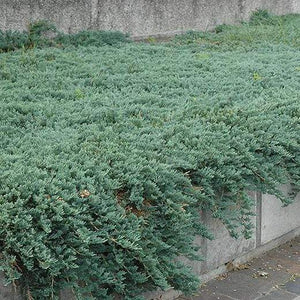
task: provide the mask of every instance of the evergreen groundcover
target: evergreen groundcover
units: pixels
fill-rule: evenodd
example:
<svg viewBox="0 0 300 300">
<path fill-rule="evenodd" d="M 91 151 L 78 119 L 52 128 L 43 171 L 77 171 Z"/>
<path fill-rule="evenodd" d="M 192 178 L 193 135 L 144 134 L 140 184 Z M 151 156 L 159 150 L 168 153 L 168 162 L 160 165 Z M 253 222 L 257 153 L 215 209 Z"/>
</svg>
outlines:
<svg viewBox="0 0 300 300">
<path fill-rule="evenodd" d="M 19 40 L 17 46 L 7 46 L 8 34 L 1 32 L 0 39 L 3 51 L 0 55 L 0 150 L 0 269 L 4 271 L 9 283 L 20 284 L 27 299 L 57 299 L 60 289 L 69 288 L 81 299 L 114 299 L 118 294 L 127 299 L 139 299 L 144 290 L 173 287 L 189 294 L 199 286 L 197 278 L 177 260 L 178 255 L 200 260 L 192 241 L 197 234 L 212 239 L 211 233 L 201 221 L 200 211 L 205 211 L 222 220 L 232 235 L 251 236 L 253 203 L 247 194 L 248 189 L 276 195 L 286 204 L 293 200 L 282 195 L 278 189 L 279 184 L 291 182 L 296 193 L 299 187 L 300 133 L 299 123 L 300 43 L 300 16 L 273 17 L 265 12 L 258 12 L 246 23 L 236 26 L 218 26 L 213 33 L 191 32 L 163 44 L 153 39 L 143 43 L 132 43 L 119 33 L 84 32 L 70 36 L 59 36 L 43 47 L 31 39 L 30 47 L 26 47 L 30 34 L 9 32 Z"/>
</svg>

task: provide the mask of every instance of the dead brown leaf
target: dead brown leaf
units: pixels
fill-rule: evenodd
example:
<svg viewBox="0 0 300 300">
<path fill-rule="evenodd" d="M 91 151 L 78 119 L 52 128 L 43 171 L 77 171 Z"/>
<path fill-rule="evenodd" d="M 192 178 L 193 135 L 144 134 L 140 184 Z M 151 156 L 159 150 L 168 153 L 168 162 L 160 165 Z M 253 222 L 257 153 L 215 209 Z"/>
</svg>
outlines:
<svg viewBox="0 0 300 300">
<path fill-rule="evenodd" d="M 81 198 L 87 198 L 92 194 L 86 189 L 81 191 L 80 190 L 79 196 L 80 194 Z"/>
</svg>

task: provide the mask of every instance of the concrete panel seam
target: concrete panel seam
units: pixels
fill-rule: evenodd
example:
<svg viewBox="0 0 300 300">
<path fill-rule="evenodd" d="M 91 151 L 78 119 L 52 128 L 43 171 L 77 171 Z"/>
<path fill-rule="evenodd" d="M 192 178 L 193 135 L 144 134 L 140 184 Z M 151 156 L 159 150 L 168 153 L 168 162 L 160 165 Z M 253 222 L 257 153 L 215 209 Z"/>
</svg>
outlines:
<svg viewBox="0 0 300 300">
<path fill-rule="evenodd" d="M 257 191 L 256 194 L 256 247 L 260 246 L 261 244 L 261 238 L 262 214 L 262 193 Z"/>
</svg>

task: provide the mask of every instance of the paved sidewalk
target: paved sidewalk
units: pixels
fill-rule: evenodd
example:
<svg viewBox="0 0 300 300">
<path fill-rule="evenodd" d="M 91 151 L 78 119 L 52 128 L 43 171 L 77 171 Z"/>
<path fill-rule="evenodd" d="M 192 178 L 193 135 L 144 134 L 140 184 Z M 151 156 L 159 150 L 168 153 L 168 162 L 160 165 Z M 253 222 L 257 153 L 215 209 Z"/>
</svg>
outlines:
<svg viewBox="0 0 300 300">
<path fill-rule="evenodd" d="M 234 267 L 232 265 L 233 271 L 222 275 L 202 285 L 199 291 L 196 295 L 189 297 L 179 297 L 178 300 L 264 300 L 300 300 L 300 236 L 292 241 L 270 251 L 258 258 L 254 259 L 247 264 Z"/>
</svg>

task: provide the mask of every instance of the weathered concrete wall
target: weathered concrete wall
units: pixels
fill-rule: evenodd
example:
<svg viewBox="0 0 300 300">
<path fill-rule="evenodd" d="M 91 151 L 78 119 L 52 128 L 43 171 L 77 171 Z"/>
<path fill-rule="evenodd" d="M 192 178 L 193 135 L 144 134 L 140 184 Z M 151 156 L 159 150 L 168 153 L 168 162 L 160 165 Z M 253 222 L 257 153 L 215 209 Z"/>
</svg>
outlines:
<svg viewBox="0 0 300 300">
<path fill-rule="evenodd" d="M 186 259 L 180 259 L 186 264 L 190 266 L 195 274 L 199 276 L 203 283 L 227 271 L 228 265 L 232 266 L 244 263 L 259 255 L 292 239 L 300 234 L 300 192 L 293 203 L 286 207 L 282 207 L 282 202 L 272 195 L 265 195 L 258 192 L 250 192 L 250 195 L 254 200 L 256 204 L 255 210 L 257 215 L 253 217 L 253 223 L 255 226 L 253 236 L 247 240 L 243 238 L 237 239 L 232 238 L 223 224 L 218 220 L 212 218 L 207 214 L 202 214 L 201 219 L 208 227 L 214 235 L 215 239 L 211 241 L 197 237 L 194 243 L 202 248 L 198 252 L 206 259 L 202 262 L 190 261 Z M 158 291 L 147 294 L 147 299 L 155 299 L 172 300 L 178 298 L 178 292 L 170 289 L 167 293 Z M 290 185 L 286 185 L 280 189 L 287 195 L 291 190 Z"/>
<path fill-rule="evenodd" d="M 200 252 L 201 256 L 206 259 L 203 261 L 194 261 L 192 262 L 185 259 L 182 259 L 185 263 L 192 267 L 193 272 L 201 276 L 206 274 L 216 269 L 221 265 L 223 265 L 232 260 L 256 248 L 256 230 L 257 216 L 252 216 L 252 221 L 255 226 L 253 230 L 254 234 L 251 238 L 246 240 L 245 238 L 237 239 L 231 237 L 228 231 L 221 221 L 213 218 L 207 213 L 201 213 L 201 221 L 206 224 L 210 231 L 214 234 L 214 240 L 209 240 L 198 237 L 195 240 L 195 244 L 201 247 Z M 249 194 L 254 200 L 257 203 L 258 192 L 250 192 Z"/>
<path fill-rule="evenodd" d="M 298 194 L 297 199 L 290 205 L 282 208 L 282 203 L 272 195 L 263 195 L 261 205 L 262 205 L 261 226 L 261 243 L 264 244 L 281 236 L 295 228 L 300 227 L 300 194 Z M 286 194 L 292 189 L 288 186 L 283 186 L 282 191 Z"/>
<path fill-rule="evenodd" d="M 5 30 L 11 29 L 16 30 L 22 30 L 26 29 L 29 23 L 34 20 L 45 19 L 53 21 L 57 26 L 57 27 L 66 32 L 75 32 L 89 27 L 91 23 L 91 13 L 93 8 L 91 0 L 17 0 L 0 0 L 0 29 Z"/>
<path fill-rule="evenodd" d="M 300 229 L 300 192 L 296 197 L 293 203 L 286 207 L 282 207 L 282 202 L 272 195 L 262 194 L 258 192 L 251 192 L 250 195 L 254 200 L 256 204 L 256 215 L 252 220 L 255 225 L 253 236 L 247 240 L 243 238 L 237 240 L 231 237 L 222 223 L 218 220 L 206 217 L 205 222 L 210 230 L 214 233 L 215 239 L 211 241 L 206 240 L 202 242 L 205 253 L 206 261 L 202 264 L 202 268 L 200 272 L 192 265 L 193 269 L 200 275 L 205 274 L 225 264 L 242 256 L 253 253 L 260 247 L 277 240 L 279 241 L 283 236 L 293 231 Z M 281 187 L 282 192 L 286 195 L 291 192 L 291 185 L 286 185 Z"/>
<path fill-rule="evenodd" d="M 66 32 L 76 32 L 85 29 L 118 30 L 129 33 L 134 37 L 139 37 L 163 35 L 170 35 L 192 29 L 205 30 L 210 29 L 219 24 L 228 23 L 234 23 L 248 18 L 252 11 L 259 8 L 267 9 L 277 14 L 296 13 L 300 13 L 300 0 L 294 0 L 45 0 L 44 0 L 0 0 L 0 29 L 5 30 L 11 29 L 16 30 L 21 30 L 25 29 L 29 22 L 39 19 L 45 19 L 53 21 L 58 28 Z"/>
<path fill-rule="evenodd" d="M 251 239 L 246 239 L 242 238 L 237 240 L 231 237 L 224 225 L 218 220 L 207 218 L 207 225 L 214 234 L 215 240 L 207 240 L 204 245 L 206 249 L 205 261 L 203 263 L 203 267 L 200 273 L 200 275 L 207 273 L 231 261 L 237 257 L 252 250 L 256 247 L 256 241 L 255 234 Z"/>
</svg>

